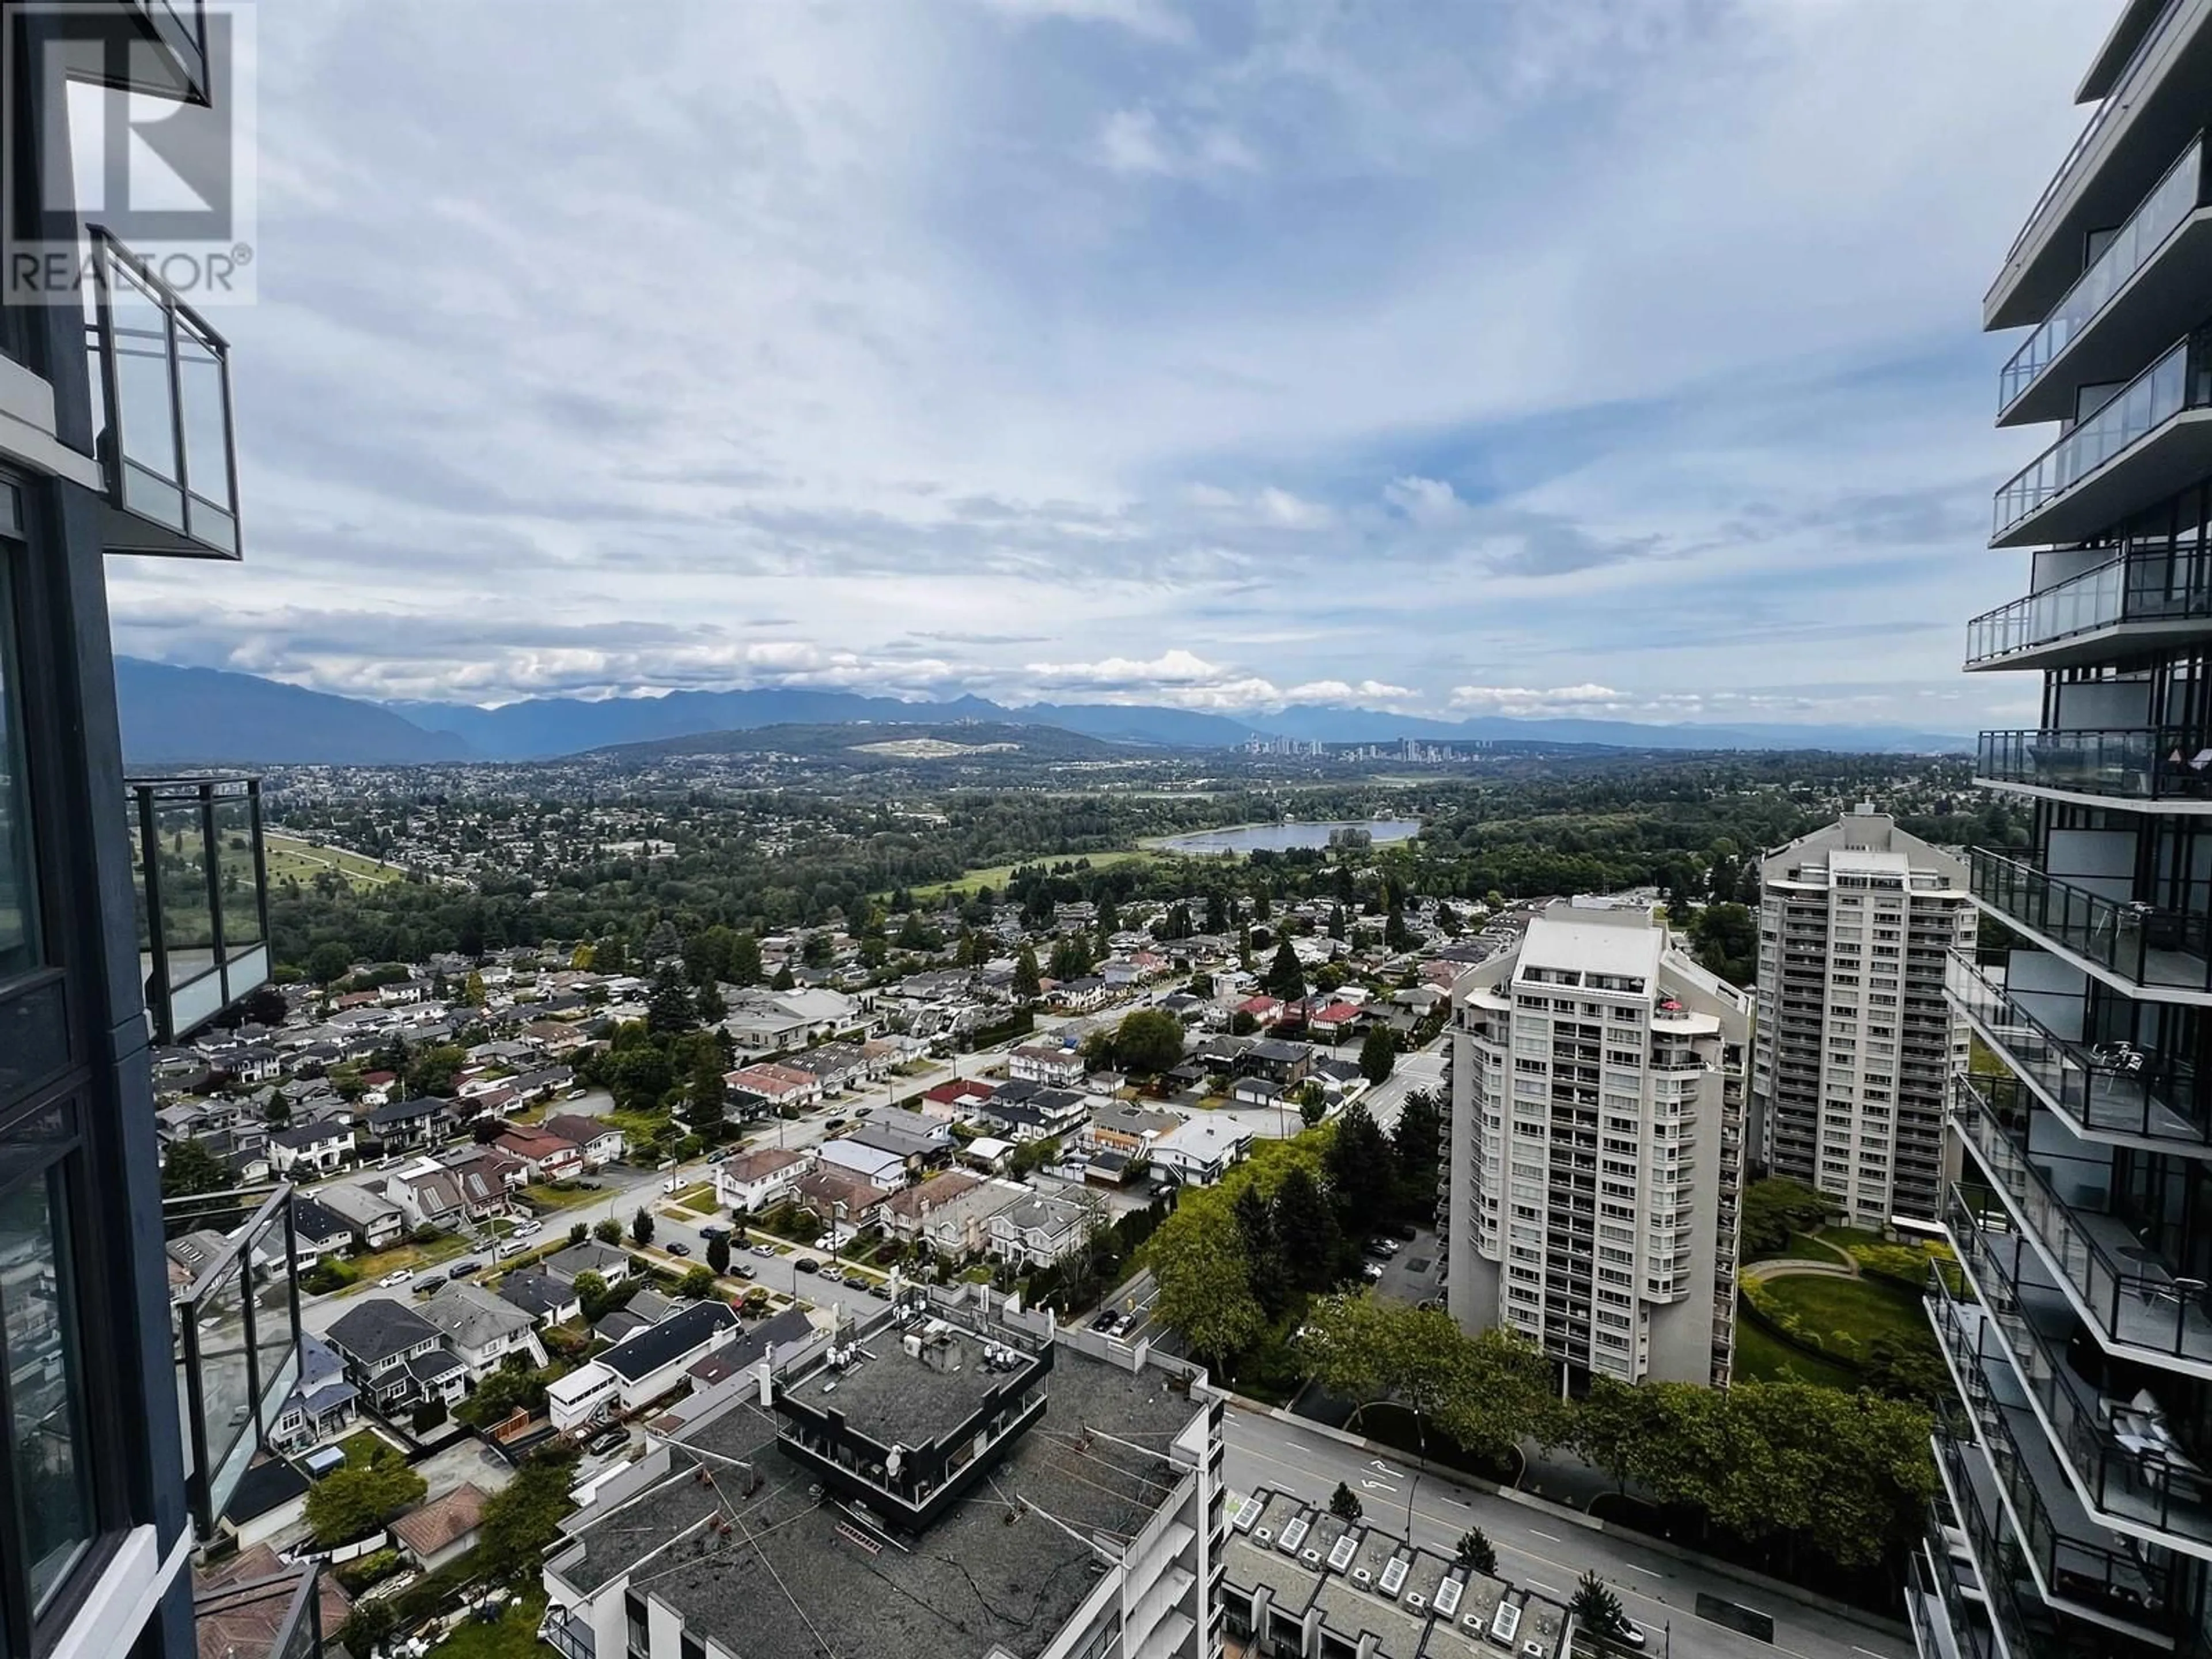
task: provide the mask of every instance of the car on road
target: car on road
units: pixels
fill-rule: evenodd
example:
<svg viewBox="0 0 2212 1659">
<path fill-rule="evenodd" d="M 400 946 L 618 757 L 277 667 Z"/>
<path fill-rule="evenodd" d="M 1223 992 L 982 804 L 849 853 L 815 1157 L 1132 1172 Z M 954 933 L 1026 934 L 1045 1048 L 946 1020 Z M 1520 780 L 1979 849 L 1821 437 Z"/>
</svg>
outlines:
<svg viewBox="0 0 2212 1659">
<path fill-rule="evenodd" d="M 813 1257 L 800 1256 L 793 1263 L 793 1272 L 802 1273 L 813 1273 L 817 1272 L 819 1264 Z"/>
<path fill-rule="evenodd" d="M 378 1281 L 380 1287 L 391 1288 L 407 1283 L 411 1276 L 409 1270 L 402 1268 L 386 1273 Z"/>
<path fill-rule="evenodd" d="M 848 1121 L 845 1117 L 841 1115 L 831 1117 L 826 1120 L 823 1126 L 824 1129 L 833 1131 L 842 1127 Z"/>
<path fill-rule="evenodd" d="M 756 1277 L 756 1271 L 749 1265 L 743 1262 L 733 1261 L 729 1269 L 731 1275 L 750 1280 Z"/>
<path fill-rule="evenodd" d="M 666 1246 L 667 1253 L 680 1257 L 690 1256 L 691 1248 L 682 1241 L 674 1241 Z"/>
<path fill-rule="evenodd" d="M 482 1271 L 485 1263 L 473 1259 L 465 1259 L 453 1264 L 447 1271 L 447 1278 L 457 1281 Z"/>
<path fill-rule="evenodd" d="M 511 1237 L 527 1237 L 534 1235 L 542 1230 L 542 1223 L 534 1217 L 518 1223 L 513 1229 Z"/>
<path fill-rule="evenodd" d="M 778 1253 L 775 1247 L 763 1242 L 751 1247 L 752 1254 L 765 1258 L 774 1258 Z"/>
<path fill-rule="evenodd" d="M 874 1107 L 864 1105 L 856 1109 L 852 1115 L 855 1119 L 866 1117 L 872 1115 Z"/>
<path fill-rule="evenodd" d="M 620 1428 L 611 1428 L 592 1437 L 586 1444 L 586 1450 L 595 1455 L 605 1455 L 627 1446 L 629 1437 L 626 1430 Z"/>
<path fill-rule="evenodd" d="M 1647 1633 L 1632 1620 L 1624 1617 L 1617 1626 L 1603 1638 L 1616 1645 L 1639 1651 L 1644 1650 L 1648 1642 Z"/>
<path fill-rule="evenodd" d="M 702 1238 L 706 1240 L 726 1239 L 730 1237 L 730 1228 L 718 1224 L 709 1224 L 697 1228 Z"/>
<path fill-rule="evenodd" d="M 845 1271 L 836 1264 L 833 1263 L 823 1267 L 819 1270 L 820 1277 L 830 1282 L 843 1282 L 847 1276 Z"/>
<path fill-rule="evenodd" d="M 447 1282 L 447 1274 L 443 1272 L 429 1272 L 415 1278 L 412 1286 L 413 1293 L 417 1296 L 429 1295 L 441 1288 Z"/>
</svg>

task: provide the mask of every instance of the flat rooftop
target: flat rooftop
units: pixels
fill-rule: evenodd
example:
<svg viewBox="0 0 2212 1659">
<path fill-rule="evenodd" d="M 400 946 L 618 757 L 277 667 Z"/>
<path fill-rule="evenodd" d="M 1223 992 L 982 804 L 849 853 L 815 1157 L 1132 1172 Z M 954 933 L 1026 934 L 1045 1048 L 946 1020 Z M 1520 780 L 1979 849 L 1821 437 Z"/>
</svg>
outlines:
<svg viewBox="0 0 2212 1659">
<path fill-rule="evenodd" d="M 1167 1447 L 1205 1405 L 1167 1388 L 1165 1373 L 1149 1368 L 1134 1375 L 1061 1346 L 1045 1380 L 1047 1413 L 991 1472 L 926 1532 L 890 1544 L 830 1497 L 813 1498 L 817 1477 L 781 1454 L 774 1415 L 747 1396 L 671 1444 L 672 1473 L 597 1521 L 587 1509 L 572 1522 L 582 1559 L 556 1569 L 558 1577 L 586 1593 L 642 1565 L 636 1588 L 674 1608 L 691 1631 L 738 1651 L 791 1656 L 896 1653 L 902 1659 L 975 1659 L 997 1646 L 1020 1656 L 1039 1654 L 1094 1587 L 1097 1553 L 1079 1540 L 1095 1534 L 1121 1543 L 1140 1529 L 1183 1475 L 1167 1458 Z M 891 1374 L 878 1336 L 878 1368 Z"/>
<path fill-rule="evenodd" d="M 791 1397 L 820 1411 L 842 1413 L 847 1426 L 882 1446 L 932 1444 L 963 1425 L 982 1407 L 990 1391 L 1020 1374 L 1017 1368 L 994 1369 L 985 1364 L 986 1340 L 957 1327 L 951 1334 L 949 1370 L 907 1352 L 900 1331 L 886 1329 L 860 1345 L 856 1362 L 842 1370 L 823 1363 L 782 1385 Z M 1025 1349 L 1016 1349 L 1025 1366 L 1035 1358 Z"/>
</svg>

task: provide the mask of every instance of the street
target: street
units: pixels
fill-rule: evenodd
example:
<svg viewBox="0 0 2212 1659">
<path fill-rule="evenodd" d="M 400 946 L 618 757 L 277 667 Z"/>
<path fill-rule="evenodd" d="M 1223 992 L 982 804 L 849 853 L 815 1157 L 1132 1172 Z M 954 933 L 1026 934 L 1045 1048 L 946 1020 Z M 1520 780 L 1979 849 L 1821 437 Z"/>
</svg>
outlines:
<svg viewBox="0 0 2212 1659">
<path fill-rule="evenodd" d="M 1231 1407 L 1225 1421 L 1228 1482 L 1239 1495 L 1262 1486 L 1291 1492 L 1325 1510 L 1339 1480 L 1359 1495 L 1369 1522 L 1406 1534 L 1411 1513 L 1411 1539 L 1449 1556 L 1470 1524 L 1481 1527 L 1498 1552 L 1499 1577 L 1565 1603 L 1584 1571 L 1594 1569 L 1612 1585 L 1629 1615 L 1647 1630 L 1652 1659 L 1911 1659 L 1911 1642 L 1767 1593 L 1642 1546 L 1620 1534 L 1597 1532 L 1435 1475 L 1416 1474 L 1393 1453 L 1374 1453 L 1252 1410 Z M 1693 1608 L 1699 1592 L 1758 1608 L 1775 1620 L 1775 1641 L 1768 1644 L 1699 1617 Z"/>
</svg>

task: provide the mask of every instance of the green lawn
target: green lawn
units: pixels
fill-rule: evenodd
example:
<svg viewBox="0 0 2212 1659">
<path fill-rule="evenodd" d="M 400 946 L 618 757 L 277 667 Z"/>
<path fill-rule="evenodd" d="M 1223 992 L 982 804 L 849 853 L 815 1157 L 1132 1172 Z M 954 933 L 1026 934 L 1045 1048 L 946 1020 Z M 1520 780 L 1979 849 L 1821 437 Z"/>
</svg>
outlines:
<svg viewBox="0 0 2212 1659">
<path fill-rule="evenodd" d="M 498 1620 L 489 1623 L 471 1621 L 461 1626 L 431 1651 L 445 1659 L 541 1659 L 546 1650 L 538 1644 L 536 1633 L 544 1614 L 545 1599 L 541 1590 L 526 1591 L 519 1603 L 511 1606 Z"/>
<path fill-rule="evenodd" d="M 1907 1346 L 1933 1347 L 1933 1335 L 1918 1298 L 1904 1289 L 1872 1279 L 1853 1279 L 1813 1274 L 1799 1274 L 1767 1279 L 1765 1291 L 1770 1299 L 1798 1319 L 1808 1331 L 1849 1334 L 1863 1352 L 1877 1338 L 1887 1337 Z"/>
<path fill-rule="evenodd" d="M 1751 1382 L 1800 1382 L 1852 1390 L 1861 1386 L 1857 1376 L 1841 1364 L 1806 1355 L 1779 1342 L 1739 1310 L 1736 1327 L 1733 1380 Z"/>
<path fill-rule="evenodd" d="M 715 1196 L 715 1184 L 711 1181 L 695 1183 L 682 1189 L 671 1196 L 671 1201 L 677 1206 L 697 1215 L 712 1216 L 720 1209 Z"/>
<path fill-rule="evenodd" d="M 1787 1248 L 1765 1260 L 1795 1260 L 1841 1265 L 1847 1260 L 1840 1246 L 1833 1249 L 1811 1236 L 1800 1233 L 1791 1235 Z"/>
<path fill-rule="evenodd" d="M 271 832 L 264 836 L 264 854 L 267 876 L 272 886 L 290 877 L 308 886 L 319 874 L 335 872 L 354 885 L 375 885 L 404 880 L 404 871 L 358 854 Z"/>
<path fill-rule="evenodd" d="M 984 884 L 1002 890 L 1018 867 L 1038 865 L 1048 866 L 1085 859 L 1092 869 L 1103 869 L 1127 863 L 1151 861 L 1164 855 L 1147 848 L 1115 851 L 1054 854 L 1024 860 L 1019 865 L 1002 865 L 972 870 L 958 880 L 914 888 L 911 891 L 917 903 L 953 894 L 969 895 Z"/>
<path fill-rule="evenodd" d="M 358 1282 L 373 1287 L 383 1275 L 403 1269 L 414 1272 L 459 1256 L 466 1248 L 466 1241 L 457 1235 L 446 1234 L 424 1245 L 405 1241 L 378 1252 L 349 1261 L 347 1265 L 358 1275 Z"/>
<path fill-rule="evenodd" d="M 1882 1245 L 1888 1242 L 1877 1231 L 1832 1224 L 1822 1228 L 1817 1236 L 1820 1240 L 1845 1252 L 1854 1244 Z"/>
<path fill-rule="evenodd" d="M 401 1455 L 372 1430 L 362 1428 L 337 1443 L 346 1456 L 349 1468 L 364 1468 L 386 1462 L 398 1461 Z"/>
<path fill-rule="evenodd" d="M 533 1183 L 522 1188 L 523 1194 L 538 1208 L 555 1211 L 589 1204 L 605 1196 L 604 1193 L 579 1187 L 571 1188 L 566 1190 L 545 1183 Z"/>
</svg>

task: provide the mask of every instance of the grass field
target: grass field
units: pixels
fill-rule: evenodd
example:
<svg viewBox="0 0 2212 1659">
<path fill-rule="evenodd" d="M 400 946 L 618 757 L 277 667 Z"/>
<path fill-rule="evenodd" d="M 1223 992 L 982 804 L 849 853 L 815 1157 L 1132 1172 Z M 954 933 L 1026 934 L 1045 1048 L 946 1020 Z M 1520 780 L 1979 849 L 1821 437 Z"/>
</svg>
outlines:
<svg viewBox="0 0 2212 1659">
<path fill-rule="evenodd" d="M 372 1430 L 362 1428 L 337 1443 L 346 1456 L 348 1466 L 351 1468 L 366 1468 L 401 1460 L 401 1454 Z"/>
<path fill-rule="evenodd" d="M 349 1261 L 348 1265 L 358 1273 L 360 1284 L 373 1288 L 380 1279 L 388 1273 L 403 1269 L 413 1272 L 456 1258 L 467 1249 L 466 1241 L 457 1235 L 444 1235 L 428 1244 L 417 1244 L 407 1240 L 385 1249 Z"/>
<path fill-rule="evenodd" d="M 265 834 L 265 864 L 268 878 L 273 884 L 289 878 L 308 885 L 320 873 L 334 871 L 356 886 L 370 886 L 403 880 L 404 872 L 359 854 L 270 832 Z"/>
<path fill-rule="evenodd" d="M 1003 865 L 970 871 L 958 880 L 916 887 L 911 890 L 917 902 L 956 894 L 968 896 L 984 884 L 1002 890 L 1017 868 L 1036 864 L 1048 866 L 1086 859 L 1092 868 L 1106 868 L 1127 863 L 1151 861 L 1164 855 L 1147 848 L 1117 851 L 1056 854 L 1023 860 L 1020 866 Z"/>
<path fill-rule="evenodd" d="M 1917 1297 L 1901 1288 L 1869 1279 L 1852 1279 L 1815 1274 L 1797 1274 L 1768 1279 L 1765 1292 L 1771 1299 L 1799 1320 L 1807 1331 L 1846 1334 L 1856 1340 L 1861 1353 L 1876 1339 L 1886 1337 L 1908 1346 L 1933 1346 L 1933 1335 Z"/>
<path fill-rule="evenodd" d="M 528 1590 L 495 1622 L 471 1621 L 459 1627 L 434 1650 L 439 1659 L 531 1659 L 547 1651 L 537 1640 L 537 1630 L 544 1613 L 545 1596 L 539 1589 Z"/>
<path fill-rule="evenodd" d="M 1736 1326 L 1733 1380 L 1739 1382 L 1796 1382 L 1819 1384 L 1850 1390 L 1862 1386 L 1856 1375 L 1841 1364 L 1811 1357 L 1783 1345 L 1739 1310 Z"/>
</svg>

